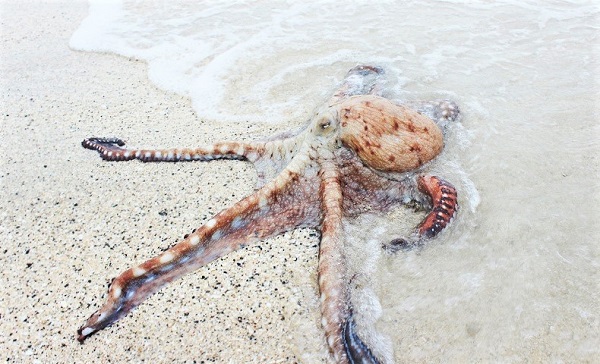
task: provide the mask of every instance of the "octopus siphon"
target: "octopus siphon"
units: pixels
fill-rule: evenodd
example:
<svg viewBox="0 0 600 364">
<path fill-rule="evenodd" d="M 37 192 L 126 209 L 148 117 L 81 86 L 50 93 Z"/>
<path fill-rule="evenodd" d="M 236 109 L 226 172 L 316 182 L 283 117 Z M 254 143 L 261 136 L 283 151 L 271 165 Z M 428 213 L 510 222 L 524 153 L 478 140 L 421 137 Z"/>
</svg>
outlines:
<svg viewBox="0 0 600 364">
<path fill-rule="evenodd" d="M 131 149 L 119 138 L 87 138 L 82 143 L 83 147 L 97 151 L 104 160 L 111 161 L 175 162 L 226 159 L 247 161 L 255 165 L 258 175 L 257 190 L 213 217 L 174 246 L 155 257 L 123 272 L 110 283 L 106 301 L 78 331 L 78 340 L 82 342 L 91 335 L 122 318 L 151 295 L 172 281 L 248 244 L 300 227 L 309 227 L 320 231 L 318 266 L 318 281 L 322 326 L 330 352 L 336 363 L 379 363 L 383 359 L 357 334 L 344 250 L 345 244 L 343 221 L 367 211 L 384 211 L 397 204 L 412 204 L 424 208 L 427 214 L 411 234 L 382 243 L 385 249 L 393 251 L 419 246 L 427 240 L 435 237 L 449 225 L 458 209 L 456 188 L 440 177 L 423 174 L 426 165 L 441 153 L 444 143 L 444 128 L 459 117 L 459 108 L 450 100 L 405 102 L 393 101 L 382 96 L 384 71 L 381 67 L 362 65 L 351 68 L 340 87 L 327 102 L 318 109 L 303 129 L 256 142 L 219 142 L 206 147 L 167 149 Z"/>
</svg>

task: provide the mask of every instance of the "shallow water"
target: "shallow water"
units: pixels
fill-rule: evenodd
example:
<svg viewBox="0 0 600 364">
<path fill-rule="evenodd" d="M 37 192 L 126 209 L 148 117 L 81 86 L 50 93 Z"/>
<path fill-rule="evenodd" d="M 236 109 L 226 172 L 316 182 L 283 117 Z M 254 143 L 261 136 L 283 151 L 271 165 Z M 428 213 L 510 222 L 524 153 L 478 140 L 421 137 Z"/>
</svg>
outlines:
<svg viewBox="0 0 600 364">
<path fill-rule="evenodd" d="M 262 123 L 282 130 L 302 124 L 330 93 L 349 68 L 361 62 L 382 65 L 388 72 L 390 97 L 405 99 L 453 98 L 463 110 L 462 123 L 450 127 L 446 149 L 431 170 L 453 182 L 459 188 L 461 208 L 457 220 L 447 233 L 423 250 L 390 256 L 380 253 L 370 239 L 362 253 L 368 254 L 368 264 L 355 269 L 370 278 L 361 302 L 365 308 L 374 296 L 381 308 L 363 316 L 364 325 L 374 324 L 385 346 L 393 348 L 395 361 L 592 362 L 600 358 L 600 230 L 599 226 L 600 76 L 600 7 L 593 2 L 557 1 L 440 1 L 356 3 L 340 5 L 332 0 L 306 4 L 253 2 L 152 4 L 129 2 L 107 6 L 92 2 L 89 15 L 70 41 L 74 49 L 111 52 L 148 61 L 150 79 L 160 87 L 190 96 L 200 118 L 223 123 L 243 122 Z M 355 223 L 374 237 L 391 235 L 396 221 L 406 217 L 412 224 L 417 220 L 405 211 L 394 211 L 381 222 L 366 218 Z"/>
</svg>

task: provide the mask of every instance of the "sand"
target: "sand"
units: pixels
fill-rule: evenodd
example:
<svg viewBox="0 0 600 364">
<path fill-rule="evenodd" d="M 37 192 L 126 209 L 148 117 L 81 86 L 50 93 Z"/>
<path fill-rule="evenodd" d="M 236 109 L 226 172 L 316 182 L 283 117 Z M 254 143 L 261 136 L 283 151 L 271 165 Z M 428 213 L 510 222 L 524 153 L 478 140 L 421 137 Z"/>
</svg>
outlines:
<svg viewBox="0 0 600 364">
<path fill-rule="evenodd" d="M 163 92 L 149 83 L 145 63 L 112 55 L 70 51 L 67 40 L 87 13 L 87 3 L 1 3 L 2 26 L 1 65 L 2 112 L 0 134 L 0 238 L 2 245 L 0 252 L 0 362 L 295 362 L 294 326 L 306 324 L 309 335 L 304 339 L 315 351 L 302 354 L 318 362 L 328 355 L 317 323 L 316 278 L 317 241 L 312 230 L 297 230 L 232 254 L 164 289 L 119 323 L 99 333 L 82 345 L 76 341 L 76 330 L 103 301 L 108 281 L 120 272 L 155 255 L 221 210 L 251 192 L 256 178 L 252 167 L 242 162 L 184 163 L 175 164 L 105 163 L 93 152 L 82 148 L 79 142 L 87 136 L 118 135 L 140 146 L 192 146 L 230 137 L 243 138 L 266 132 L 254 126 L 210 125 L 197 118 L 187 98 Z"/>
</svg>

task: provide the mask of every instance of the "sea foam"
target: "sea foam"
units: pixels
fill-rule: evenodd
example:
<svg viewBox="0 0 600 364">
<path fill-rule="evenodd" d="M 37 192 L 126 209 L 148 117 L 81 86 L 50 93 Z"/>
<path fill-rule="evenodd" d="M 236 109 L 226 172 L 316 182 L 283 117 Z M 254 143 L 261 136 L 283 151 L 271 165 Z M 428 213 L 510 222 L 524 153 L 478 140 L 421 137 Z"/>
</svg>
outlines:
<svg viewBox="0 0 600 364">
<path fill-rule="evenodd" d="M 382 45 L 372 44 L 369 39 L 382 39 L 390 29 L 374 28 L 364 21 L 374 20 L 384 13 L 382 6 L 349 4 L 341 11 L 336 3 L 331 1 L 305 4 L 270 4 L 230 2 L 180 3 L 153 4 L 90 0 L 90 14 L 70 39 L 70 46 L 76 50 L 110 52 L 147 61 L 150 80 L 161 88 L 191 97 L 195 109 L 200 117 L 217 121 L 279 122 L 283 120 L 303 118 L 333 90 L 349 67 L 366 62 L 387 65 L 403 58 L 396 52 L 383 51 Z M 388 51 L 396 45 L 387 45 Z"/>
<path fill-rule="evenodd" d="M 533 2 L 509 0 L 500 2 L 435 0 L 424 2 L 347 2 L 342 5 L 337 1 L 327 0 L 312 2 L 198 1 L 151 2 L 110 0 L 90 0 L 90 13 L 70 39 L 70 46 L 77 50 L 110 52 L 147 61 L 150 80 L 161 88 L 191 97 L 195 109 L 201 118 L 223 122 L 233 121 L 278 123 L 284 120 L 306 119 L 314 108 L 327 97 L 343 77 L 346 70 L 359 63 L 383 65 L 398 86 L 412 81 L 426 86 L 451 74 L 472 75 L 497 62 L 511 62 L 519 53 L 518 42 L 552 22 L 586 15 L 590 7 L 574 7 L 569 5 L 539 6 Z M 444 94 L 443 82 L 436 82 L 436 92 Z M 471 49 L 480 49 L 481 55 L 473 53 Z M 516 21 L 514 16 L 522 16 L 523 21 Z M 403 93 L 403 89 L 397 88 L 394 93 Z M 490 26 L 505 23 L 506 27 Z M 490 23 L 490 13 L 495 21 Z"/>
</svg>

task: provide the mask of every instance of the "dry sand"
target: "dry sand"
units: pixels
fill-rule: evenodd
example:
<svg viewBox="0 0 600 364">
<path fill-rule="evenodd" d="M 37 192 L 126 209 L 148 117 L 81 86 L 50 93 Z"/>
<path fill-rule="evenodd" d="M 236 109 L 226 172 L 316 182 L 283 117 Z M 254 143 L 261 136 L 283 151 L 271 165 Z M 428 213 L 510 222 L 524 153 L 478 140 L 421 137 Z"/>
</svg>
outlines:
<svg viewBox="0 0 600 364">
<path fill-rule="evenodd" d="M 87 3 L 56 2 L 28 4 L 4 1 L 0 6 L 2 41 L 1 45 L 2 119 L 0 131 L 0 237 L 2 244 L 0 252 L 0 362 L 293 362 L 296 348 L 294 336 L 300 331 L 308 334 L 301 341 L 316 351 L 299 354 L 320 362 L 327 354 L 318 325 L 315 278 L 318 241 L 311 230 L 298 230 L 236 252 L 162 290 L 126 318 L 80 345 L 76 340 L 76 330 L 103 301 L 108 281 L 120 272 L 155 255 L 221 210 L 252 191 L 255 175 L 251 165 L 238 162 L 156 164 L 103 162 L 94 152 L 81 148 L 80 141 L 87 136 L 119 136 L 138 146 L 192 146 L 220 139 L 241 138 L 272 132 L 252 125 L 211 125 L 197 118 L 187 98 L 156 89 L 148 80 L 145 63 L 112 55 L 75 52 L 68 48 L 68 39 L 87 13 Z"/>
</svg>

